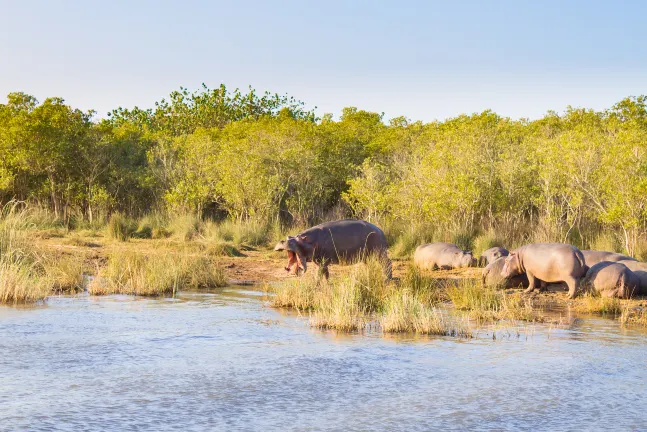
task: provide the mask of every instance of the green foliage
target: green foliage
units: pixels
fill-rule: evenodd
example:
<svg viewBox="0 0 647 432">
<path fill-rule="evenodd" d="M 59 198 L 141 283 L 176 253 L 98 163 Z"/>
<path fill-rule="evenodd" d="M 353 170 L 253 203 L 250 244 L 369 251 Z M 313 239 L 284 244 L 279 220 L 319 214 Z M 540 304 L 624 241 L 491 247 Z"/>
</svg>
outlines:
<svg viewBox="0 0 647 432">
<path fill-rule="evenodd" d="M 482 249 L 503 239 L 511 246 L 530 241 L 567 241 L 587 249 L 597 242 L 597 232 L 609 232 L 619 240 L 614 249 L 635 255 L 647 232 L 647 96 L 625 98 L 606 111 L 568 108 L 562 115 L 552 112 L 535 121 L 507 119 L 489 111 L 424 124 L 399 117 L 386 122 L 381 114 L 346 107 L 337 121 L 329 114 L 319 120 L 298 101 L 288 96 L 228 89 L 224 86 L 191 92 L 183 88 L 158 102 L 153 109 L 115 109 L 108 120 L 92 121 L 93 112 L 83 112 L 68 105 L 60 98 L 49 98 L 41 103 L 25 93 L 11 93 L 0 107 L 0 203 L 13 199 L 36 202 L 53 216 L 51 223 L 66 227 L 85 226 L 116 212 L 135 218 L 156 211 L 174 214 L 195 214 L 198 219 L 229 217 L 240 224 L 255 223 L 258 227 L 305 226 L 347 214 L 401 229 L 388 232 L 391 241 L 404 233 L 420 231 L 439 233 L 437 240 L 456 241 L 464 248 Z M 172 230 L 147 223 L 139 227 L 137 236 L 165 237 Z M 394 242 L 399 256 L 408 256 L 415 241 L 407 234 Z M 259 244 L 268 241 L 247 233 L 225 241 Z M 180 233 L 182 238 L 205 235 L 198 228 Z"/>
</svg>

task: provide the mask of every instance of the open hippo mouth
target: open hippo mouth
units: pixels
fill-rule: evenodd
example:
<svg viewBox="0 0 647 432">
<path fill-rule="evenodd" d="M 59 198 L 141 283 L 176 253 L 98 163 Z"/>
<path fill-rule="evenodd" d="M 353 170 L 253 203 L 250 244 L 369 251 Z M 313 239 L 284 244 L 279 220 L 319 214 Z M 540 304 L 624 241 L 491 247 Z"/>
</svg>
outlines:
<svg viewBox="0 0 647 432">
<path fill-rule="evenodd" d="M 287 250 L 288 258 L 288 262 L 285 270 L 291 273 L 297 275 L 300 268 L 304 272 L 306 271 L 306 267 L 301 259 L 298 254 L 292 251 Z"/>
<path fill-rule="evenodd" d="M 300 270 L 306 273 L 307 267 L 306 260 L 294 237 L 288 237 L 288 240 L 280 241 L 273 250 L 280 251 L 284 250 L 287 252 L 288 260 L 286 267 L 284 269 L 291 274 L 298 275 Z"/>
</svg>

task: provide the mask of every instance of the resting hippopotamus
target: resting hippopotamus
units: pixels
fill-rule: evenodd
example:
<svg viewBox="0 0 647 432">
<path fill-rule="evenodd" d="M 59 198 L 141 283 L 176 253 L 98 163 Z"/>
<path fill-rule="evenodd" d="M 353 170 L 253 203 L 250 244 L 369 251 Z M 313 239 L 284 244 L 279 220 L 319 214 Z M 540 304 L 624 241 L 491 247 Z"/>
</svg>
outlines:
<svg viewBox="0 0 647 432">
<path fill-rule="evenodd" d="M 510 252 L 506 249 L 501 247 L 493 247 L 486 250 L 480 255 L 479 260 L 479 265 L 488 265 L 492 263 L 502 257 L 508 256 Z"/>
<path fill-rule="evenodd" d="M 525 273 L 506 278 L 500 275 L 505 264 L 505 257 L 500 257 L 487 265 L 482 272 L 482 277 L 483 285 L 490 287 L 509 288 L 528 287 L 528 279 Z"/>
<path fill-rule="evenodd" d="M 583 285 L 598 292 L 603 296 L 610 297 L 629 298 L 638 293 L 640 284 L 639 278 L 631 270 L 621 263 L 603 261 L 592 266 L 588 271 L 583 281 Z"/>
<path fill-rule="evenodd" d="M 637 276 L 639 280 L 639 290 L 636 294 L 645 296 L 647 293 L 647 263 L 642 262 L 634 260 L 623 260 L 618 262 L 619 264 L 623 264 Z"/>
<path fill-rule="evenodd" d="M 633 258 L 622 254 L 611 252 L 606 251 L 588 250 L 581 250 L 584 257 L 585 263 L 589 268 L 596 264 L 600 262 L 606 261 L 611 262 L 616 262 L 624 260 L 636 260 Z"/>
<path fill-rule="evenodd" d="M 538 278 L 541 282 L 541 288 L 545 287 L 545 283 L 560 282 L 565 282 L 569 289 L 569 298 L 575 298 L 580 284 L 580 279 L 584 277 L 588 268 L 585 264 L 581 251 L 572 245 L 557 243 L 536 243 L 523 246 L 511 252 L 505 260 L 505 264 L 501 272 L 501 276 L 508 277 L 525 273 L 529 282 L 527 292 L 532 292 L 536 287 Z"/>
<path fill-rule="evenodd" d="M 320 266 L 320 270 L 325 277 L 329 277 L 328 264 L 349 264 L 359 260 L 364 260 L 371 254 L 377 254 L 383 262 L 386 277 L 391 278 L 392 274 L 391 262 L 387 255 L 387 242 L 386 237 L 382 230 L 373 224 L 360 220 L 339 220 L 318 225 L 277 243 L 274 250 L 286 250 L 288 255 L 288 263 L 285 269 L 294 274 L 298 274 L 299 270 L 307 271 L 307 262 L 311 261 Z"/>
<path fill-rule="evenodd" d="M 414 256 L 414 264 L 421 268 L 432 270 L 436 267 L 440 269 L 447 269 L 467 267 L 476 265 L 476 261 L 471 252 L 460 249 L 455 244 L 449 243 L 433 243 L 419 246 L 415 251 Z"/>
</svg>

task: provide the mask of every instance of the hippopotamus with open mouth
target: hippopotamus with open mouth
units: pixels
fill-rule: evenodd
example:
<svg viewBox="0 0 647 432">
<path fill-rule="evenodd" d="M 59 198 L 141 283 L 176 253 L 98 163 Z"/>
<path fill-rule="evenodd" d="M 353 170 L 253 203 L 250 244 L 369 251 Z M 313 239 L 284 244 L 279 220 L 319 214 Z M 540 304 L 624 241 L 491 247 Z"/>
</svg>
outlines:
<svg viewBox="0 0 647 432">
<path fill-rule="evenodd" d="M 392 272 L 391 263 L 387 255 L 387 243 L 386 236 L 380 228 L 368 222 L 360 220 L 339 220 L 318 225 L 293 236 L 288 236 L 286 240 L 279 241 L 273 250 L 277 251 L 286 250 L 288 257 L 288 262 L 285 270 L 298 276 L 300 270 L 304 272 L 307 270 L 307 262 L 313 262 L 319 266 L 322 274 L 327 278 L 329 277 L 328 265 L 333 264 L 352 264 L 358 261 L 364 261 L 370 254 L 377 254 L 383 263 L 385 276 L 391 278 Z"/>
</svg>

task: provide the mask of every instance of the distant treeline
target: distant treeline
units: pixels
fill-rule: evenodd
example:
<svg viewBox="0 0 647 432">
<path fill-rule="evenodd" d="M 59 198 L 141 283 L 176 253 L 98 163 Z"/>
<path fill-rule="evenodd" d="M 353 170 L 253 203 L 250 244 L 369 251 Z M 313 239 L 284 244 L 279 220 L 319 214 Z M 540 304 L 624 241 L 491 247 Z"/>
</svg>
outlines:
<svg viewBox="0 0 647 432">
<path fill-rule="evenodd" d="M 647 96 L 629 97 L 603 112 L 570 107 L 562 116 L 551 111 L 538 121 L 508 119 L 489 111 L 428 123 L 412 122 L 401 116 L 387 121 L 379 114 L 346 107 L 338 122 L 329 115 L 318 118 L 293 97 L 228 90 L 223 86 L 194 92 L 181 89 L 146 110 L 117 108 L 106 119 L 94 122 L 92 113 L 72 108 L 60 98 L 50 98 L 41 103 L 24 93 L 11 93 L 6 104 L 0 106 L 0 198 L 22 200 L 44 206 L 63 219 L 97 220 L 117 211 L 135 216 L 154 211 L 197 213 L 202 216 L 306 225 L 332 217 L 357 216 L 403 230 L 466 232 L 488 231 L 588 245 L 598 232 L 614 232 L 624 248 L 631 252 L 647 230 Z"/>
</svg>

